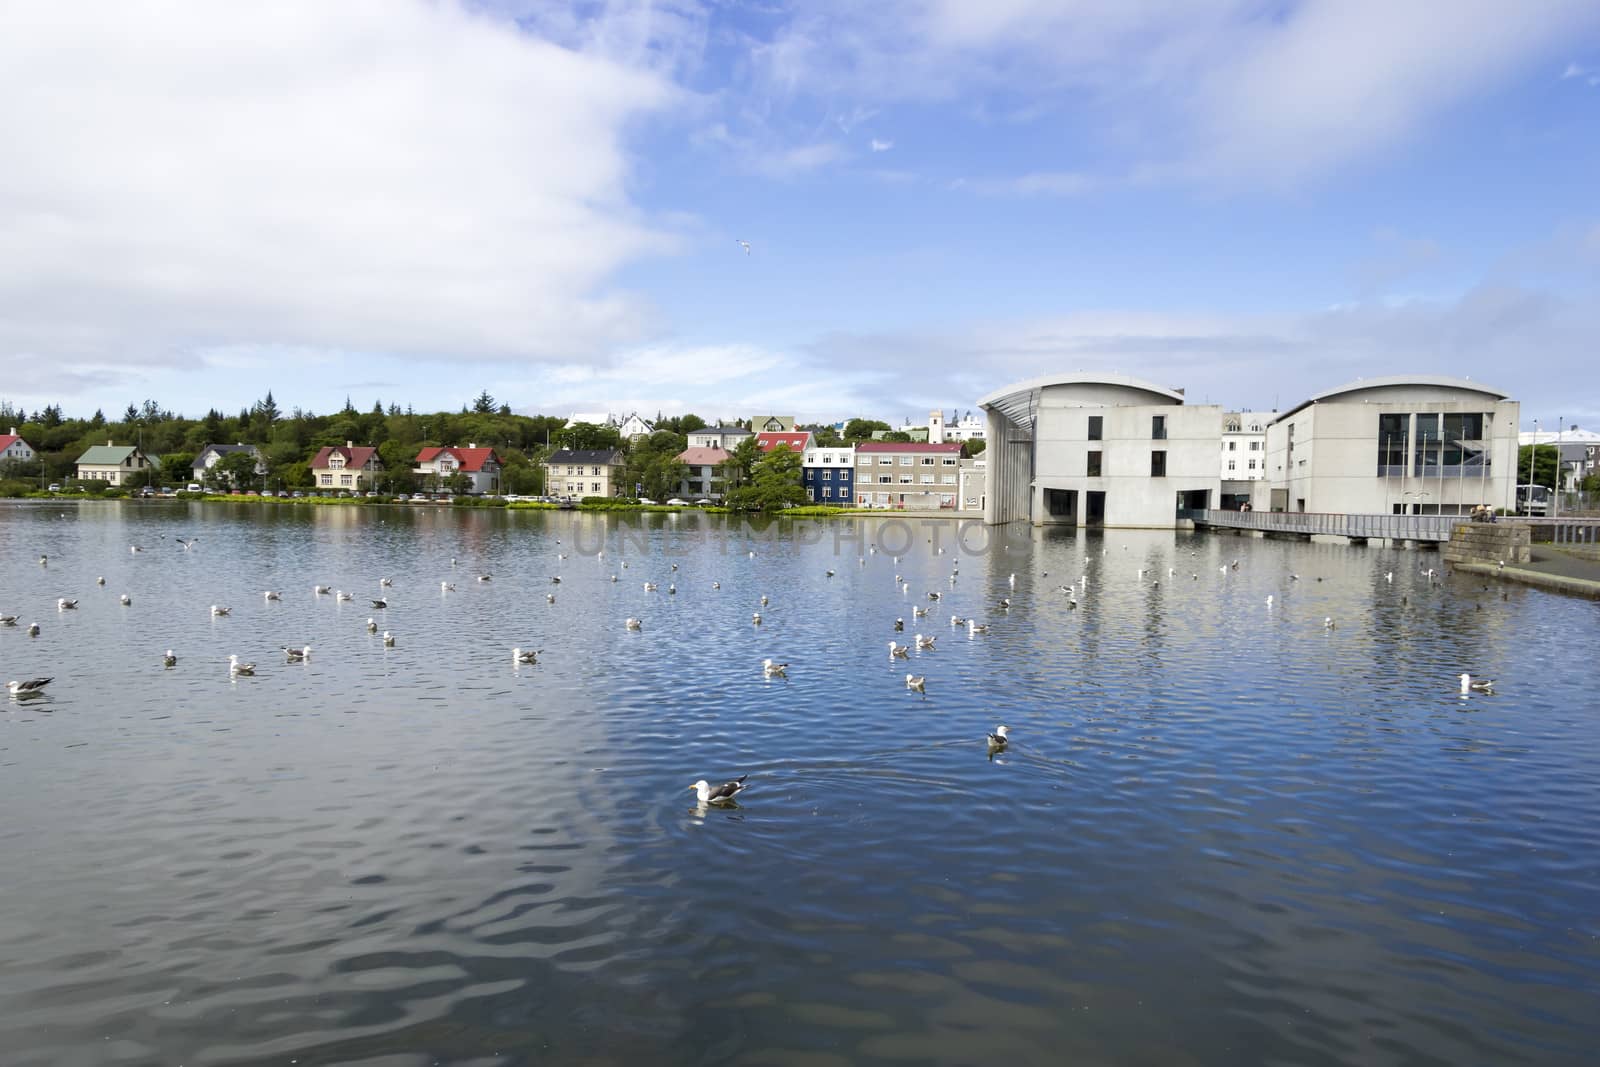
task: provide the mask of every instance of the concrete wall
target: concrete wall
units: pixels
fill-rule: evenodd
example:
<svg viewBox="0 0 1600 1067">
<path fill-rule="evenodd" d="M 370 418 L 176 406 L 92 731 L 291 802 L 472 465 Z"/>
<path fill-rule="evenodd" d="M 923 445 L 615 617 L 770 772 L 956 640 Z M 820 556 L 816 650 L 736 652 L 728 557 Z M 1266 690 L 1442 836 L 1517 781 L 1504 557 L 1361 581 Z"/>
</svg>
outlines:
<svg viewBox="0 0 1600 1067">
<path fill-rule="evenodd" d="M 1498 564 L 1502 559 L 1507 565 L 1526 563 L 1531 559 L 1531 528 L 1527 523 L 1504 522 L 1491 523 L 1463 522 L 1453 527 L 1451 538 L 1442 551 L 1444 561 L 1451 564 L 1470 563 Z"/>
<path fill-rule="evenodd" d="M 993 525 L 1030 520 L 1033 441 L 1030 430 L 1013 422 L 999 411 L 989 410 L 988 417 L 986 458 L 988 456 L 987 487 L 984 514 L 986 523 Z"/>
</svg>

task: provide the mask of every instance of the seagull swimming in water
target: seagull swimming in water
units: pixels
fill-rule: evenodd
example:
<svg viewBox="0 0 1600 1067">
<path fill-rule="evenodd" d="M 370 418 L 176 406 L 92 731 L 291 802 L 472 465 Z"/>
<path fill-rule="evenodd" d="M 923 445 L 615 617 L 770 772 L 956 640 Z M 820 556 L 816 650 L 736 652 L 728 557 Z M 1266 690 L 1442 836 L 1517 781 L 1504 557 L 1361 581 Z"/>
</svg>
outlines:
<svg viewBox="0 0 1600 1067">
<path fill-rule="evenodd" d="M 895 621 L 894 628 L 895 632 L 903 632 L 905 624 L 903 618 L 897 617 Z"/>
<path fill-rule="evenodd" d="M 372 607 L 376 609 L 386 609 L 388 605 L 386 598 L 373 598 L 371 601 Z"/>
<path fill-rule="evenodd" d="M 281 593 L 277 591 L 269 591 L 263 591 L 263 596 L 265 601 L 281 601 Z"/>
<path fill-rule="evenodd" d="M 998 725 L 994 732 L 986 735 L 988 747 L 992 751 L 1002 750 L 1007 746 L 1009 729 L 1005 724 Z"/>
<path fill-rule="evenodd" d="M 311 646 L 304 646 L 298 649 L 285 646 L 281 649 L 285 654 L 287 663 L 301 663 L 305 662 L 309 659 L 311 651 Z"/>
<path fill-rule="evenodd" d="M 396 642 L 395 635 L 389 631 L 384 631 L 382 637 L 384 647 L 389 648 L 395 647 Z"/>
<path fill-rule="evenodd" d="M 44 689 L 53 679 L 52 677 L 37 677 L 32 679 L 22 680 L 13 680 L 8 683 L 9 693 L 14 696 L 26 696 L 41 693 Z"/>
<path fill-rule="evenodd" d="M 935 646 L 935 638 L 930 635 L 923 635 L 919 633 L 914 635 L 915 645 L 918 650 L 933 650 Z"/>
<path fill-rule="evenodd" d="M 58 611 L 63 611 L 76 609 L 78 602 L 76 599 L 58 598 Z"/>
<path fill-rule="evenodd" d="M 332 591 L 331 587 L 326 585 L 314 585 L 314 595 L 325 595 L 331 593 Z"/>
<path fill-rule="evenodd" d="M 529 649 L 525 650 L 520 647 L 513 647 L 512 654 L 514 663 L 533 665 L 537 663 L 537 656 L 544 650 L 537 650 Z"/>
<path fill-rule="evenodd" d="M 891 660 L 895 658 L 909 658 L 909 646 L 898 644 L 891 640 L 889 643 L 889 652 Z"/>
<path fill-rule="evenodd" d="M 926 693 L 925 686 L 926 680 L 925 676 L 915 675 L 908 672 L 905 676 L 905 685 L 908 690 L 924 694 Z"/>
<path fill-rule="evenodd" d="M 124 593 L 119 597 L 119 601 L 122 606 L 128 606 L 132 604 L 131 595 Z"/>
<path fill-rule="evenodd" d="M 240 661 L 237 655 L 229 655 L 230 669 L 230 675 L 237 675 L 254 676 L 256 665 L 252 662 L 248 663 Z"/>
<path fill-rule="evenodd" d="M 988 624 L 980 624 L 970 618 L 967 622 L 969 637 L 986 634 L 989 630 Z"/>
<path fill-rule="evenodd" d="M 40 632 L 39 623 L 35 622 L 29 625 L 27 632 L 30 637 L 37 637 Z"/>
<path fill-rule="evenodd" d="M 762 624 L 762 616 L 760 612 L 752 613 L 752 625 L 758 626 Z"/>
<path fill-rule="evenodd" d="M 625 620 L 625 629 L 632 631 L 642 631 L 642 619 L 635 617 L 630 617 Z"/>
<path fill-rule="evenodd" d="M 775 663 L 772 659 L 768 658 L 763 660 L 762 666 L 764 677 L 768 679 L 777 678 L 783 678 L 787 679 L 787 663 Z"/>
<path fill-rule="evenodd" d="M 97 578 L 96 583 L 99 586 L 105 586 L 105 577 L 101 576 Z"/>
<path fill-rule="evenodd" d="M 353 600 L 353 593 L 346 592 L 342 591 L 336 591 L 335 596 L 337 602 L 347 602 Z"/>
<path fill-rule="evenodd" d="M 380 587 L 393 587 L 393 579 L 390 577 L 380 577 L 379 581 Z"/>
<path fill-rule="evenodd" d="M 14 627 L 18 620 L 18 616 L 9 614 L 0 614 L 0 626 L 10 627 Z"/>
<path fill-rule="evenodd" d="M 440 586 L 442 592 L 455 592 L 455 584 L 447 581 L 441 581 Z"/>
<path fill-rule="evenodd" d="M 169 669 L 177 666 L 177 658 L 172 649 L 167 649 L 163 658 L 163 667 Z"/>
<path fill-rule="evenodd" d="M 368 634 L 376 634 L 378 629 L 375 619 L 369 616 L 366 626 Z"/>
<path fill-rule="evenodd" d="M 1475 679 L 1468 673 L 1464 672 L 1459 675 L 1460 690 L 1463 695 L 1473 692 L 1486 693 L 1493 693 L 1494 679 Z"/>
<path fill-rule="evenodd" d="M 554 604 L 556 601 L 556 597 L 554 593 L 548 593 L 547 596 L 547 604 Z"/>
<path fill-rule="evenodd" d="M 738 778 L 712 788 L 705 779 L 700 780 L 687 787 L 697 793 L 697 801 L 701 804 L 724 805 L 732 803 L 735 796 L 745 788 L 744 783 L 749 775 L 743 775 Z"/>
<path fill-rule="evenodd" d="M 231 608 L 221 606 L 213 604 L 210 609 L 210 614 L 214 617 L 224 617 L 231 615 Z"/>
</svg>

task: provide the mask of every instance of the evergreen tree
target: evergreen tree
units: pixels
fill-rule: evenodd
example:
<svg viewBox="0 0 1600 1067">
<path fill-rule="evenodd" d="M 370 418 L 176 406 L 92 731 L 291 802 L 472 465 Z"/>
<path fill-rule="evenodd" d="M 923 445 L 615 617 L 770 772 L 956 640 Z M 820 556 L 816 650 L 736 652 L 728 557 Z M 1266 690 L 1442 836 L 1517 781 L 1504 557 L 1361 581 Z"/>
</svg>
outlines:
<svg viewBox="0 0 1600 1067">
<path fill-rule="evenodd" d="M 474 400 L 472 409 L 475 414 L 492 414 L 497 406 L 495 399 L 485 390 Z"/>
</svg>

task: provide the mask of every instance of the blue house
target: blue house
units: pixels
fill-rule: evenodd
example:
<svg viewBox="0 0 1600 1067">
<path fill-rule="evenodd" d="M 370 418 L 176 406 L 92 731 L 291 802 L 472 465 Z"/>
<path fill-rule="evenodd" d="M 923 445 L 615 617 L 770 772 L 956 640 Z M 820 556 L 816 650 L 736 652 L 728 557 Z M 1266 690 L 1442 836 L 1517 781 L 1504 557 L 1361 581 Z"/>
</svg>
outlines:
<svg viewBox="0 0 1600 1067">
<path fill-rule="evenodd" d="M 854 505 L 855 449 L 851 446 L 821 447 L 812 446 L 804 450 L 802 460 L 802 483 L 811 501 L 816 504 L 839 506 Z"/>
</svg>

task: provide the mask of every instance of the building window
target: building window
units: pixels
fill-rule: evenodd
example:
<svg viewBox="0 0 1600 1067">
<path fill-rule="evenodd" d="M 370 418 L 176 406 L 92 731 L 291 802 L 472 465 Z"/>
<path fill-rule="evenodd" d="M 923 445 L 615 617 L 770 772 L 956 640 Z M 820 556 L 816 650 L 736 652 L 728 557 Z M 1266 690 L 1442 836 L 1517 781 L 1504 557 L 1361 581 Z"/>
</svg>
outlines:
<svg viewBox="0 0 1600 1067">
<path fill-rule="evenodd" d="M 831 469 L 825 469 L 821 471 L 821 478 L 824 480 L 832 480 L 832 473 Z"/>
<path fill-rule="evenodd" d="M 353 482 L 353 475 L 347 474 L 340 475 L 340 486 L 350 486 Z"/>
<path fill-rule="evenodd" d="M 827 499 L 832 497 L 832 486 L 828 486 L 822 488 L 822 498 Z"/>
<path fill-rule="evenodd" d="M 877 482 L 880 484 L 892 484 L 893 480 L 893 475 L 884 474 L 877 477 Z"/>
<path fill-rule="evenodd" d="M 913 476 L 909 474 L 901 474 L 899 477 L 899 484 L 912 484 L 913 480 Z"/>
<path fill-rule="evenodd" d="M 872 465 L 872 460 L 870 456 L 861 456 L 858 460 L 858 466 L 864 467 L 868 467 Z"/>
<path fill-rule="evenodd" d="M 601 483 L 596 482 L 591 484 L 591 491 L 597 494 L 601 492 Z"/>
<path fill-rule="evenodd" d="M 601 473 L 601 469 L 598 465 L 591 468 L 591 476 L 599 476 Z"/>
<path fill-rule="evenodd" d="M 1257 461 L 1254 459 L 1250 459 L 1248 462 L 1248 469 L 1252 471 L 1256 469 L 1256 465 Z"/>
<path fill-rule="evenodd" d="M 1261 441 L 1254 441 L 1249 442 L 1249 451 L 1259 451 L 1261 447 Z"/>
<path fill-rule="evenodd" d="M 1102 474 L 1102 463 L 1103 453 L 1099 450 L 1092 450 L 1087 453 L 1086 477 L 1100 477 Z"/>
<path fill-rule="evenodd" d="M 1151 454 L 1151 462 L 1150 471 L 1151 477 L 1166 477 L 1166 464 L 1167 454 L 1165 450 L 1153 450 Z"/>
<path fill-rule="evenodd" d="M 899 457 L 899 464 L 905 466 L 910 466 L 914 464 L 914 457 L 909 455 Z"/>
<path fill-rule="evenodd" d="M 332 474 L 325 473 L 320 475 L 320 484 L 326 486 L 332 486 Z"/>
<path fill-rule="evenodd" d="M 881 456 L 879 459 L 879 465 L 893 465 L 893 457 L 889 456 Z"/>
<path fill-rule="evenodd" d="M 1232 471 L 1236 469 L 1236 461 L 1230 458 L 1227 463 L 1227 469 Z"/>
<path fill-rule="evenodd" d="M 934 484 L 935 480 L 935 476 L 930 473 L 925 473 L 921 475 L 920 480 L 922 484 Z"/>
<path fill-rule="evenodd" d="M 958 459 L 953 457 L 946 457 L 941 460 L 942 466 L 958 466 Z"/>
<path fill-rule="evenodd" d="M 1238 442 L 1231 440 L 1227 442 L 1227 451 L 1236 451 L 1236 446 Z"/>
<path fill-rule="evenodd" d="M 934 466 L 934 457 L 923 457 L 921 460 L 921 465 L 928 466 Z"/>
<path fill-rule="evenodd" d="M 1088 427 L 1087 440 L 1102 440 L 1103 436 L 1103 416 L 1097 415 L 1092 415 L 1088 417 Z"/>
<path fill-rule="evenodd" d="M 1166 416 L 1162 415 L 1152 416 L 1152 440 L 1163 440 L 1167 438 Z"/>
<path fill-rule="evenodd" d="M 941 480 L 943 484 L 954 484 L 956 481 L 956 475 L 952 474 L 943 474 Z"/>
</svg>

